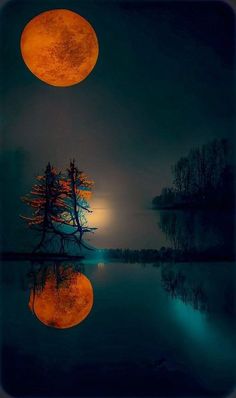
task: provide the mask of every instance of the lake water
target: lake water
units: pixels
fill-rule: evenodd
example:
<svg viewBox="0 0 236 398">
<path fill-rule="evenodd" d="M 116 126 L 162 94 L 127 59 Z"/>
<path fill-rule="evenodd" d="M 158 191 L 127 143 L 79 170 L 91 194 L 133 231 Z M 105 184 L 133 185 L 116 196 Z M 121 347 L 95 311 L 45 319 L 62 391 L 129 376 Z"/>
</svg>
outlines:
<svg viewBox="0 0 236 398">
<path fill-rule="evenodd" d="M 83 262 L 83 272 L 91 281 L 94 291 L 94 305 L 88 317 L 76 327 L 61 330 L 48 327 L 41 323 L 30 310 L 28 306 L 30 292 L 27 274 L 32 266 L 28 262 L 3 262 L 1 267 L 2 317 L 1 325 L 2 385 L 10 395 L 19 396 L 119 396 L 227 396 L 235 387 L 235 327 L 234 284 L 235 276 L 233 263 L 163 264 L 158 267 L 148 264 L 103 263 L 99 262 Z"/>
<path fill-rule="evenodd" d="M 150 209 L 139 212 L 130 212 L 121 210 L 116 216 L 117 222 L 111 223 L 105 226 L 99 224 L 96 234 L 92 235 L 90 243 L 95 247 L 100 248 L 104 248 L 104 242 L 106 242 L 106 247 L 117 248 L 144 249 L 159 249 L 163 246 L 168 247 L 173 247 L 185 250 L 192 249 L 203 250 L 211 248 L 229 253 L 233 252 L 235 221 L 232 211 L 220 210 L 155 210 Z"/>
</svg>

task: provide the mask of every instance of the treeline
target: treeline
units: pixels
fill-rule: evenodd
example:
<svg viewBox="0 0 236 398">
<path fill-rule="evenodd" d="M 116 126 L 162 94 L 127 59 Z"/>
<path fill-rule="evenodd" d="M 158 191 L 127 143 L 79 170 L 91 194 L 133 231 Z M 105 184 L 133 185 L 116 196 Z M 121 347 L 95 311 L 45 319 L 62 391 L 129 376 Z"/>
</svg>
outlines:
<svg viewBox="0 0 236 398">
<path fill-rule="evenodd" d="M 172 187 L 166 187 L 162 189 L 161 195 L 154 198 L 152 203 L 154 208 L 168 208 L 215 207 L 226 207 L 233 206 L 234 202 L 234 171 L 232 159 L 232 148 L 225 138 L 220 140 L 215 140 L 204 145 L 200 148 L 195 148 L 191 150 L 187 156 L 179 159 L 176 164 L 172 167 L 173 181 Z"/>
<path fill-rule="evenodd" d="M 234 260 L 234 253 L 230 252 L 222 252 L 221 248 L 215 247 L 205 249 L 200 251 L 193 248 L 187 251 L 180 249 L 162 247 L 160 250 L 150 249 L 135 250 L 129 249 L 103 249 L 103 255 L 106 260 L 117 261 L 131 263 L 151 263 L 158 264 L 164 262 L 186 262 L 209 261 L 230 261 Z"/>
<path fill-rule="evenodd" d="M 161 250 L 149 249 L 136 250 L 128 249 L 105 249 L 104 252 L 104 256 L 108 259 L 115 260 L 119 260 L 123 262 L 136 263 L 144 263 L 157 262 L 163 259 L 163 260 L 168 258 L 171 259 L 172 255 L 172 249 L 170 249 L 162 248 Z"/>
</svg>

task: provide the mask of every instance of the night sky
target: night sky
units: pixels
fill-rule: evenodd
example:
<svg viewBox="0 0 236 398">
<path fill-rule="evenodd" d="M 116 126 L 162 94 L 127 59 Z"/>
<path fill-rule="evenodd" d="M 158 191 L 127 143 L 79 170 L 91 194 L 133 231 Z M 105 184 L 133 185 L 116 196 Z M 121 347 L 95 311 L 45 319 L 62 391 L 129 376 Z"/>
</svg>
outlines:
<svg viewBox="0 0 236 398">
<path fill-rule="evenodd" d="M 149 209 L 153 197 L 161 192 L 162 187 L 171 184 L 171 165 L 192 148 L 215 138 L 232 138 L 234 123 L 234 15 L 232 9 L 223 2 L 189 2 L 83 1 L 16 1 L 1 9 L 1 50 L 2 68 L 1 95 L 3 147 L 1 155 L 4 191 L 2 195 L 4 248 L 23 250 L 29 247 L 30 237 L 25 235 L 26 226 L 17 216 L 25 211 L 18 198 L 29 191 L 34 176 L 41 172 L 49 160 L 58 168 L 64 167 L 71 158 L 77 159 L 79 165 L 95 182 L 93 201 L 94 215 L 92 220 L 99 228 L 92 242 L 99 247 L 111 247 L 154 248 L 160 245 L 155 231 L 157 222 L 155 213 Z M 26 67 L 22 59 L 19 45 L 21 33 L 26 23 L 39 13 L 54 8 L 67 8 L 78 13 L 91 23 L 97 34 L 100 49 L 98 62 L 89 77 L 77 85 L 64 88 L 50 86 L 37 79 Z"/>
</svg>

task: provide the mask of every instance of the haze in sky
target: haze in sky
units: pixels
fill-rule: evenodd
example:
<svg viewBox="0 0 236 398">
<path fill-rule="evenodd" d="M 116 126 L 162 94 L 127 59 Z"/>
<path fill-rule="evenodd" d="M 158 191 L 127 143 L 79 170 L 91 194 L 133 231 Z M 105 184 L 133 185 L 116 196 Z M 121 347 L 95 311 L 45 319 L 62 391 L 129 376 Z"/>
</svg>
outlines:
<svg viewBox="0 0 236 398">
<path fill-rule="evenodd" d="M 92 204 L 94 211 L 91 221 L 99 228 L 91 241 L 97 247 L 155 248 L 164 244 L 157 228 L 158 214 L 150 209 L 152 198 L 161 192 L 162 187 L 172 184 L 171 166 L 194 146 L 199 146 L 215 138 L 232 138 L 234 121 L 233 77 L 234 73 L 234 15 L 232 9 L 224 2 L 110 2 L 104 7 L 92 2 L 77 2 L 57 1 L 57 8 L 69 8 L 83 16 L 92 24 L 99 41 L 99 58 L 93 72 L 82 82 L 75 86 L 63 88 L 50 86 L 37 79 L 26 67 L 21 56 L 19 43 L 22 30 L 28 21 L 39 13 L 55 7 L 51 1 L 34 2 L 22 2 L 12 1 L 2 11 L 2 32 L 1 51 L 3 66 L 3 78 L 1 82 L 2 132 L 3 143 L 1 156 L 4 190 L 2 201 L 4 249 L 29 248 L 31 235 L 26 233 L 26 227 L 18 215 L 26 211 L 19 198 L 29 191 L 35 176 L 43 171 L 48 161 L 59 168 L 64 167 L 74 157 L 80 167 L 96 182 Z"/>
</svg>

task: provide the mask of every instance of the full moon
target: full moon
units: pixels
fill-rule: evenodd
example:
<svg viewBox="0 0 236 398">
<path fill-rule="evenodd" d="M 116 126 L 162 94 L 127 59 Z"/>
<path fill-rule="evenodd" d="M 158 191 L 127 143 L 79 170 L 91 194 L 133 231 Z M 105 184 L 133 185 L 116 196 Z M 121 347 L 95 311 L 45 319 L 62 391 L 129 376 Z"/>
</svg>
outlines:
<svg viewBox="0 0 236 398">
<path fill-rule="evenodd" d="M 63 270 L 63 276 L 65 279 L 61 284 L 57 285 L 57 280 L 58 276 L 52 271 L 47 273 L 45 285 L 42 289 L 35 290 L 31 289 L 29 304 L 31 310 L 42 323 L 48 326 L 61 329 L 70 328 L 79 324 L 89 315 L 93 305 L 93 288 L 88 278 L 84 275 L 75 271 L 71 268 L 67 268 L 66 270 Z"/>
<path fill-rule="evenodd" d="M 37 78 L 50 85 L 64 87 L 74 85 L 82 81 L 90 74 L 96 63 L 99 50 L 97 37 L 95 31 L 88 21 L 76 13 L 66 9 L 55 9 L 41 13 L 28 22 L 22 33 L 20 43 L 22 58 L 29 69 Z"/>
</svg>

